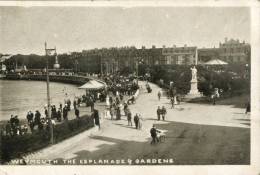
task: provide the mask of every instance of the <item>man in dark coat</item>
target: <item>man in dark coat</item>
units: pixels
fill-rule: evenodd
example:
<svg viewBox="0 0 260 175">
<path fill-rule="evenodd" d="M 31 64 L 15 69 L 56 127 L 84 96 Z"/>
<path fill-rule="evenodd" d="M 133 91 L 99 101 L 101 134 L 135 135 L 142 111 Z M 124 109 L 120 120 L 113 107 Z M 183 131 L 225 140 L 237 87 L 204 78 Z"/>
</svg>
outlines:
<svg viewBox="0 0 260 175">
<path fill-rule="evenodd" d="M 75 112 L 76 118 L 79 118 L 79 109 L 77 108 L 75 108 Z"/>
<path fill-rule="evenodd" d="M 41 115 L 39 111 L 37 110 L 35 114 L 35 118 L 34 121 L 35 125 L 39 125 L 39 124 L 41 121 Z"/>
<path fill-rule="evenodd" d="M 61 114 L 61 110 L 63 109 L 58 109 L 57 114 L 57 119 L 60 123 L 61 121 L 61 116 L 62 118 Z"/>
<path fill-rule="evenodd" d="M 251 109 L 250 100 L 246 105 L 246 110 L 245 114 L 249 113 L 250 111 L 251 113 Z"/>
<path fill-rule="evenodd" d="M 165 120 L 165 116 L 167 112 L 165 107 L 163 106 L 161 110 L 162 118 L 164 120 Z"/>
<path fill-rule="evenodd" d="M 139 122 L 139 118 L 137 113 L 134 117 L 134 121 L 136 129 L 138 129 Z"/>
<path fill-rule="evenodd" d="M 160 120 L 161 110 L 159 105 L 156 112 L 157 112 L 157 116 L 158 122 Z"/>
<path fill-rule="evenodd" d="M 41 115 L 39 111 L 37 110 L 35 114 L 34 125 L 37 125 L 39 130 L 42 130 L 43 126 L 43 125 L 41 121 Z"/>
<path fill-rule="evenodd" d="M 160 141 L 159 140 L 157 136 L 157 133 L 160 133 L 160 131 L 156 129 L 155 125 L 153 125 L 153 126 L 150 131 L 150 132 L 152 139 L 151 144 L 157 144 L 155 143 Z"/>
<path fill-rule="evenodd" d="M 98 110 L 94 109 L 93 111 L 93 115 L 95 124 L 96 125 L 99 127 L 100 130 L 100 125 L 99 114 Z"/>
<path fill-rule="evenodd" d="M 68 110 L 66 106 L 63 108 L 63 118 L 64 120 L 68 120 Z"/>
</svg>

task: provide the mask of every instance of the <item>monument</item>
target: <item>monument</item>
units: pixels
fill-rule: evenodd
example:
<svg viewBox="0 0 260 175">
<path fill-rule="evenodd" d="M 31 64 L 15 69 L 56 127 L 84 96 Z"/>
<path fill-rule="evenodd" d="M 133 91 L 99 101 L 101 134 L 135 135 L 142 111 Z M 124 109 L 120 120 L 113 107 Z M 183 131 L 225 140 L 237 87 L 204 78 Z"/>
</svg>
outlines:
<svg viewBox="0 0 260 175">
<path fill-rule="evenodd" d="M 58 58 L 56 50 L 56 46 L 55 48 L 55 63 L 53 67 L 55 68 L 53 69 L 59 69 L 60 68 L 60 64 L 58 62 Z"/>
<path fill-rule="evenodd" d="M 197 74 L 197 70 L 194 65 L 191 69 L 192 78 L 191 79 L 190 84 L 191 84 L 189 93 L 187 95 L 188 98 L 193 98 L 200 97 L 202 96 L 200 92 L 198 90 L 198 85 Z"/>
</svg>

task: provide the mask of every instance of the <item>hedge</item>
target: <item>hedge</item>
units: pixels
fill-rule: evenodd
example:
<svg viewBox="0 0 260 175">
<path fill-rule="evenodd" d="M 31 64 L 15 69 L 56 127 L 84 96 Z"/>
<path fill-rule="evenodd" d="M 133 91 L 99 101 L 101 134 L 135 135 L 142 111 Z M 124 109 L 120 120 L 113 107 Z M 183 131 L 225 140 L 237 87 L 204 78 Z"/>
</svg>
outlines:
<svg viewBox="0 0 260 175">
<path fill-rule="evenodd" d="M 31 134 L 27 134 L 19 136 L 4 136 L 6 135 L 1 136 L 1 143 L 0 158 L 1 164 L 4 164 L 10 161 L 11 159 L 20 158 L 28 153 L 41 149 L 49 145 L 50 143 L 50 134 L 48 130 L 44 130 L 42 131 L 38 131 Z M 54 142 L 57 143 L 68 138 L 77 134 L 94 126 L 94 121 L 92 116 L 84 116 L 77 119 L 70 120 L 62 123 L 54 126 Z"/>
</svg>

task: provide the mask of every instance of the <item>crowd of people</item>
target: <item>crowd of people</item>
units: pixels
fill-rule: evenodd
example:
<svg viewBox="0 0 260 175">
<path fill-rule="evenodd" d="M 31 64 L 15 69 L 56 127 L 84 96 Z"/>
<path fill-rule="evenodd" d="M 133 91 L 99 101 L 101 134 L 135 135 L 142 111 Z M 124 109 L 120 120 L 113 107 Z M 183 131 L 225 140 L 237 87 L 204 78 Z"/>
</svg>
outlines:
<svg viewBox="0 0 260 175">
<path fill-rule="evenodd" d="M 68 115 L 70 110 L 74 109 L 74 113 L 76 118 L 80 118 L 80 114 L 79 107 L 82 102 L 83 97 L 75 97 L 73 103 L 73 108 L 72 105 L 71 99 L 67 98 L 68 94 L 65 94 L 64 106 L 61 102 L 59 105 L 51 105 L 50 108 L 50 114 L 48 114 L 48 109 L 47 105 L 43 107 L 45 108 L 43 110 L 44 116 L 38 109 L 34 112 L 31 111 L 31 110 L 27 112 L 26 116 L 27 122 L 22 122 L 22 125 L 18 117 L 18 115 L 15 116 L 11 115 L 11 117 L 9 121 L 8 120 L 5 126 L 4 135 L 10 136 L 23 135 L 28 133 L 32 133 L 36 131 L 40 131 L 47 130 L 50 128 L 50 121 L 53 126 L 55 126 L 58 122 L 67 121 L 68 121 Z"/>
<path fill-rule="evenodd" d="M 29 128 L 25 125 L 21 125 L 20 122 L 20 121 L 17 115 L 15 116 L 11 115 L 11 117 L 9 121 L 8 120 L 5 128 L 5 131 L 6 135 L 13 136 L 19 135 L 23 135 L 27 133 L 28 129 Z"/>
<path fill-rule="evenodd" d="M 130 77 L 116 76 L 109 76 L 111 77 L 106 77 L 105 80 L 108 86 L 108 94 L 106 98 L 106 105 L 105 116 L 106 118 L 110 118 L 112 120 L 120 120 L 122 115 L 126 116 L 127 117 L 128 125 L 132 127 L 132 114 L 129 108 L 129 105 L 134 104 L 136 100 L 136 93 L 139 88 L 139 87 L 136 80 Z M 134 122 L 136 126 L 137 130 L 141 128 L 140 114 L 136 114 L 134 117 Z"/>
</svg>

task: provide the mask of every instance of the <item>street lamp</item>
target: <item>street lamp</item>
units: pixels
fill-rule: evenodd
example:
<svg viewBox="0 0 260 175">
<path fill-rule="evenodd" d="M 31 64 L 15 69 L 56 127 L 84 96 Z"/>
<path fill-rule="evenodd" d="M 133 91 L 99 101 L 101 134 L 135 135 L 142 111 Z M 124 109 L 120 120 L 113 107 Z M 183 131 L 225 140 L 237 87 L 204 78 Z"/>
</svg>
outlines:
<svg viewBox="0 0 260 175">
<path fill-rule="evenodd" d="M 47 78 L 46 76 L 47 90 L 47 106 L 48 116 L 48 120 L 50 128 L 50 130 L 51 136 L 50 141 L 52 145 L 54 143 L 53 132 L 53 125 L 51 119 L 50 101 L 50 96 L 49 81 L 49 71 L 48 66 L 49 62 L 49 58 L 48 58 L 51 53 L 51 52 L 55 50 L 55 54 L 56 52 L 56 48 L 54 49 L 47 49 L 47 44 L 45 41 L 45 48 L 46 64 L 46 74 Z"/>
<path fill-rule="evenodd" d="M 137 66 L 136 69 L 137 83 L 138 84 L 139 70 L 139 64 L 142 64 L 143 62 L 142 58 L 140 57 L 135 58 L 137 59 L 136 66 Z"/>
</svg>

